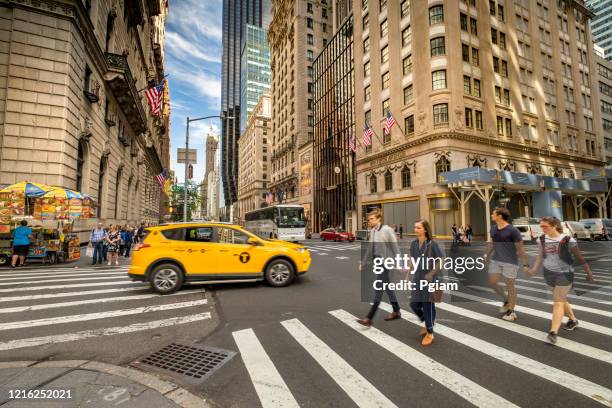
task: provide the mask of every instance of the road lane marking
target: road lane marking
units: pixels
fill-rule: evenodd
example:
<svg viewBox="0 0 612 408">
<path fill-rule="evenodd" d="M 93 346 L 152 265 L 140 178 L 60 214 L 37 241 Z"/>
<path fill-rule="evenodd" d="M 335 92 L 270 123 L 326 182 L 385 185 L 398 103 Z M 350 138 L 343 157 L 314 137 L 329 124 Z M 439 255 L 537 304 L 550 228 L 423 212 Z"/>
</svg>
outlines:
<svg viewBox="0 0 612 408">
<path fill-rule="evenodd" d="M 297 319 L 292 319 L 280 322 L 291 335 L 332 378 L 359 407 L 396 407 L 396 405 L 385 396 L 343 359 L 313 333 Z"/>
<path fill-rule="evenodd" d="M 71 292 L 63 292 L 39 295 L 30 295 L 7 297 L 0 297 L 0 303 L 4 302 L 19 301 L 26 301 L 42 299 L 59 298 L 66 297 L 85 296 L 110 293 L 123 292 L 138 292 L 147 290 L 151 289 L 148 287 L 141 288 L 118 288 L 98 290 L 87 291 Z M 204 293 L 204 288 L 200 290 Z"/>
<path fill-rule="evenodd" d="M 5 323 L 0 323 L 0 331 L 52 325 L 94 320 L 139 314 L 144 313 L 172 310 L 198 306 L 207 305 L 207 299 L 200 299 L 200 300 L 178 303 L 138 307 L 129 309 L 115 310 L 103 312 L 99 312 L 84 314 L 63 316 L 25 321 L 20 321 Z"/>
<path fill-rule="evenodd" d="M 22 292 L 25 291 L 34 291 L 52 289 L 67 289 L 81 287 L 106 286 L 115 286 L 134 285 L 138 285 L 141 287 L 148 287 L 150 286 L 142 282 L 132 282 L 126 281 L 124 282 L 107 282 L 85 283 L 75 284 L 57 285 L 41 286 L 19 287 L 4 289 L 0 289 L 0 293 Z"/>
<path fill-rule="evenodd" d="M 383 332 L 373 327 L 366 329 L 356 322 L 356 317 L 343 310 L 337 310 L 328 312 L 345 324 L 383 348 L 429 377 L 476 406 L 485 408 L 492 407 L 516 407 L 518 406 L 493 393 L 467 378 L 403 343 Z"/>
<path fill-rule="evenodd" d="M 571 294 L 567 294 L 567 298 L 592 302 L 602 304 L 612 305 L 612 301 L 606 301 L 604 300 L 577 295 Z M 528 286 L 518 285 L 514 284 L 517 289 L 522 289 L 535 292 L 542 293 L 550 294 L 550 290 L 546 289 L 540 289 Z M 542 282 L 530 282 L 534 284 L 546 286 L 546 284 Z M 516 279 L 517 281 L 528 282 L 530 281 Z"/>
<path fill-rule="evenodd" d="M 124 281 L 129 282 L 132 280 L 124 274 L 121 274 L 125 276 L 122 278 L 118 276 L 100 277 L 69 278 L 63 279 L 65 278 L 42 280 L 25 281 L 17 282 L 0 283 L 0 286 L 21 285 L 31 284 L 48 283 L 66 282 L 81 281 L 88 281 L 111 280 L 115 280 L 118 282 Z M 15 289 L 20 289 L 19 287 Z"/>
<path fill-rule="evenodd" d="M 19 268 L 0 271 L 0 277 L 9 275 L 13 274 L 38 276 L 48 274 L 57 274 L 85 272 L 89 273 L 106 272 L 127 272 L 131 266 L 127 265 L 125 266 L 114 267 L 96 268 L 56 268 L 34 269 L 25 269 Z"/>
<path fill-rule="evenodd" d="M 572 374 L 529 358 L 522 355 L 441 324 L 436 323 L 434 330 L 437 335 L 447 337 L 452 340 L 512 366 L 583 395 L 598 403 L 612 407 L 612 390 Z M 402 318 L 418 326 L 422 325 L 418 318 L 411 312 L 402 309 Z M 387 303 L 381 303 L 381 308 L 391 313 L 392 307 Z"/>
<path fill-rule="evenodd" d="M 246 329 L 233 332 L 232 335 L 237 346 L 263 408 L 274 408 L 278 407 L 287 408 L 294 407 L 299 408 L 299 405 L 291 392 L 262 346 L 252 329 Z"/>
<path fill-rule="evenodd" d="M 115 335 L 155 329 L 196 322 L 212 318 L 210 312 L 203 313 L 186 316 L 169 318 L 160 320 L 133 324 L 128 326 L 120 326 L 82 331 L 58 335 L 18 339 L 4 342 L 0 342 L 0 351 L 39 346 L 43 345 L 74 341 L 87 339 L 95 337 Z"/>
<path fill-rule="evenodd" d="M 460 316 L 476 320 L 494 326 L 509 330 L 518 334 L 535 339 L 539 341 L 547 342 L 545 336 L 545 332 L 528 327 L 512 322 L 508 322 L 498 318 L 446 303 L 436 303 L 436 308 L 460 315 Z M 607 351 L 590 346 L 564 338 L 559 337 L 556 346 L 612 365 L 612 353 Z M 484 301 L 489 299 L 482 298 Z"/>
<path fill-rule="evenodd" d="M 150 294 L 113 297 L 100 298 L 83 300 L 57 303 L 32 305 L 30 306 L 23 306 L 8 308 L 0 308 L 0 314 L 9 313 L 25 312 L 32 311 L 43 310 L 81 305 L 90 304 L 107 303 L 124 301 L 148 299 L 153 298 L 181 296 L 197 293 L 204 293 L 200 291 L 181 291 L 168 295 Z"/>
<path fill-rule="evenodd" d="M 350 259 L 349 257 L 341 256 L 337 256 L 336 259 L 342 259 L 340 260 Z"/>
<path fill-rule="evenodd" d="M 3 277 L 5 276 L 0 277 L 0 282 L 11 281 L 15 281 L 36 278 L 32 276 L 27 276 L 11 275 L 8 277 Z M 86 276 L 82 273 L 77 274 L 71 273 L 73 274 L 61 274 L 47 275 L 43 276 L 45 279 L 50 278 L 63 278 L 82 277 Z M 91 276 L 107 276 L 114 275 L 127 276 L 126 272 L 101 272 Z M 34 282 L 42 282 L 38 280 Z M 14 283 L 20 283 L 19 281 Z"/>
</svg>

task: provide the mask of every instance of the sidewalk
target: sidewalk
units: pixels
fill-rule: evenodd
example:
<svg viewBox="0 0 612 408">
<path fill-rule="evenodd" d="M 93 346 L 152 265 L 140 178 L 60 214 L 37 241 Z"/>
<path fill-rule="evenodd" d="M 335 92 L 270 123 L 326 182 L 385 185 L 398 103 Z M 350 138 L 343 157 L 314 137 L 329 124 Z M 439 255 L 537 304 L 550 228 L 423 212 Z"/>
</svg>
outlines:
<svg viewBox="0 0 612 408">
<path fill-rule="evenodd" d="M 128 408 L 138 407 L 149 408 L 183 408 L 210 407 L 205 399 L 197 396 L 174 384 L 139 370 L 86 360 L 72 360 L 68 361 L 42 361 L 0 362 L 0 407 L 24 407 L 64 408 L 85 406 L 95 408 L 122 406 Z M 10 390 L 18 391 L 39 390 L 70 390 L 71 399 L 11 399 L 9 395 Z"/>
</svg>

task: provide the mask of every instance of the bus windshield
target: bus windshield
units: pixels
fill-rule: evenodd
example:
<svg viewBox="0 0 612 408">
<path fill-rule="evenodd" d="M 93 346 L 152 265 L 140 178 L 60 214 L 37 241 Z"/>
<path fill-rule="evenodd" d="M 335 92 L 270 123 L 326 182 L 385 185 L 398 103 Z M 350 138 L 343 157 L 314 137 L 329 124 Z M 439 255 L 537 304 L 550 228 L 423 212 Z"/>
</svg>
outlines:
<svg viewBox="0 0 612 408">
<path fill-rule="evenodd" d="M 276 222 L 279 228 L 304 228 L 306 225 L 306 221 L 304 215 L 304 211 L 303 207 L 278 207 L 278 214 Z"/>
</svg>

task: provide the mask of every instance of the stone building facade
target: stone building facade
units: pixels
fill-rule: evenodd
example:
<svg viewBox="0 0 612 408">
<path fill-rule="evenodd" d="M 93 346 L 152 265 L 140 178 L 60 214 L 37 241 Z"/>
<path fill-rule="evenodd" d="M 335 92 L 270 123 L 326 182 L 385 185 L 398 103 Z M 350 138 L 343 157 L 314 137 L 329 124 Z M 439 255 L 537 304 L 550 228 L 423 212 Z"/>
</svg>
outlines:
<svg viewBox="0 0 612 408">
<path fill-rule="evenodd" d="M 245 213 L 262 207 L 265 202 L 265 195 L 267 191 L 268 176 L 270 169 L 269 151 L 270 147 L 269 140 L 271 136 L 271 99 L 269 94 L 264 94 L 250 115 L 245 130 L 238 142 L 238 161 L 239 165 L 238 180 L 238 201 L 237 212 L 234 216 L 237 221 L 243 221 Z"/>
<path fill-rule="evenodd" d="M 219 170 L 215 167 L 217 164 L 217 159 L 218 145 L 219 143 L 217 138 L 212 132 L 212 127 L 206 138 L 206 147 L 205 170 L 204 177 L 202 183 L 201 195 L 202 203 L 202 216 L 207 217 L 208 183 L 208 175 L 215 170 Z"/>
<path fill-rule="evenodd" d="M 162 193 L 154 178 L 165 167 L 169 167 L 168 109 L 163 110 L 165 117 L 155 117 L 150 114 L 143 89 L 162 80 L 164 76 L 163 55 L 165 21 L 168 10 L 168 0 L 149 0 L 39 1 L 21 0 L 0 3 L 0 177 L 0 185 L 27 180 L 66 187 L 90 194 L 99 201 L 99 219 L 106 223 L 158 222 L 160 217 L 160 197 Z M 88 225 L 83 223 L 76 228 L 87 229 Z"/>
<path fill-rule="evenodd" d="M 602 119 L 602 129 L 604 137 L 604 143 L 606 155 L 606 160 L 608 165 L 612 165 L 612 62 L 605 59 L 602 54 L 596 54 L 594 56 L 596 65 L 597 79 L 597 84 L 600 96 L 600 107 Z"/>
<path fill-rule="evenodd" d="M 334 29 L 331 14 L 331 2 L 320 0 L 307 1 L 303 0 L 272 0 L 272 19 L 268 34 L 271 50 L 272 88 L 271 176 L 268 188 L 274 194 L 276 202 L 299 204 L 303 204 L 308 214 L 312 206 L 312 177 L 311 164 L 301 165 L 300 162 L 312 162 L 312 143 L 314 136 L 314 118 L 313 107 L 314 103 L 313 64 L 315 58 L 325 46 Z M 304 174 L 303 188 L 300 178 Z"/>
<path fill-rule="evenodd" d="M 355 126 L 358 130 L 357 183 L 359 218 L 364 228 L 366 212 L 374 208 L 383 208 L 386 223 L 401 224 L 410 232 L 417 217 L 431 220 L 436 236 L 449 235 L 451 224 L 460 222 L 458 200 L 442 181 L 441 172 L 476 167 L 566 178 L 580 177 L 591 168 L 602 165 L 605 159 L 592 43 L 588 20 L 592 15 L 581 1 L 523 0 L 517 1 L 433 0 L 418 8 L 409 0 L 387 1 L 354 0 Z M 474 196 L 467 205 L 466 223 L 471 223 L 477 235 L 486 233 L 484 202 Z M 509 205 L 515 216 L 524 216 L 530 200 L 518 191 L 512 197 Z M 363 146 L 362 134 L 366 122 L 374 131 L 372 147 Z M 389 136 L 382 134 L 387 110 L 397 121 Z M 562 207 L 572 206 L 569 197 L 563 197 Z"/>
</svg>

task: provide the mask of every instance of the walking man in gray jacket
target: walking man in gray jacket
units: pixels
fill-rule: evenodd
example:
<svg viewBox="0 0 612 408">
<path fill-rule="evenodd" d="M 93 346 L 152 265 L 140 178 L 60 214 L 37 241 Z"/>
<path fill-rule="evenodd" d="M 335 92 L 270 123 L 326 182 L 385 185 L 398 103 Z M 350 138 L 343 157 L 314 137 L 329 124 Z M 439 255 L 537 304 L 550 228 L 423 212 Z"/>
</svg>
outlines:
<svg viewBox="0 0 612 408">
<path fill-rule="evenodd" d="M 368 225 L 370 228 L 369 246 L 359 266 L 360 272 L 364 263 L 372 263 L 375 258 L 395 258 L 396 254 L 400 253 L 395 232 L 392 228 L 382 223 L 382 215 L 378 209 L 368 213 Z M 356 320 L 361 324 L 367 327 L 372 326 L 372 320 L 380 304 L 383 294 L 383 290 L 375 290 L 374 301 L 366 318 Z M 399 304 L 394 291 L 385 286 L 385 292 L 386 292 L 394 311 L 385 318 L 386 321 L 398 319 L 401 317 Z M 385 269 L 380 275 L 379 279 L 384 283 L 390 283 L 389 270 Z"/>
</svg>

